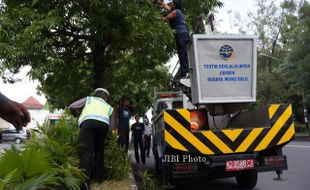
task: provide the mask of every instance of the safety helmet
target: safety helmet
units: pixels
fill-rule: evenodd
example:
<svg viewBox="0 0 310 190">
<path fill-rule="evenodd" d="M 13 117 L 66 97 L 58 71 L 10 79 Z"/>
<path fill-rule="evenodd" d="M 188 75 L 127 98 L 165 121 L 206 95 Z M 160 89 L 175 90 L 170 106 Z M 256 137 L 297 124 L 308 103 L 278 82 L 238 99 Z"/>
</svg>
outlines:
<svg viewBox="0 0 310 190">
<path fill-rule="evenodd" d="M 97 88 L 95 91 L 95 93 L 100 92 L 104 93 L 109 96 L 110 94 L 106 89 L 102 88 Z"/>
<path fill-rule="evenodd" d="M 172 0 L 164 0 L 165 5 L 166 4 L 169 4 L 175 2 Z"/>
</svg>

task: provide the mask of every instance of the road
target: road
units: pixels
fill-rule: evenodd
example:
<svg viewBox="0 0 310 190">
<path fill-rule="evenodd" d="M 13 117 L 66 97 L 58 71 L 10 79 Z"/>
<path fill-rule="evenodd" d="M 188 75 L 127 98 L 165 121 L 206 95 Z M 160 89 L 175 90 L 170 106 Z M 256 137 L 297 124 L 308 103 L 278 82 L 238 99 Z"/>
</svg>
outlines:
<svg viewBox="0 0 310 190">
<path fill-rule="evenodd" d="M 1 143 L 0 146 L 0 153 L 3 153 L 5 149 L 7 149 L 11 147 L 11 145 L 15 145 L 18 149 L 19 148 L 23 147 L 23 144 L 8 143 Z"/>
<path fill-rule="evenodd" d="M 259 173 L 258 182 L 254 190 L 310 190 L 310 142 L 293 141 L 289 144 L 283 149 L 283 153 L 287 155 L 288 161 L 288 170 L 284 171 L 283 175 L 284 181 L 278 181 L 274 180 L 276 176 L 275 172 Z M 208 180 L 203 180 L 193 179 L 184 181 L 179 185 L 178 190 L 189 190 L 187 189 L 196 190 L 237 190 L 239 189 L 235 181 L 235 178 L 226 178 L 228 179 Z M 153 171 L 153 164 L 151 159 L 148 159 L 146 165 L 141 165 L 133 164 L 133 167 L 138 184 L 138 186 L 142 179 L 138 176 L 141 172 L 137 172 L 137 170 L 148 170 Z M 132 156 L 133 158 L 133 152 L 131 152 Z"/>
</svg>

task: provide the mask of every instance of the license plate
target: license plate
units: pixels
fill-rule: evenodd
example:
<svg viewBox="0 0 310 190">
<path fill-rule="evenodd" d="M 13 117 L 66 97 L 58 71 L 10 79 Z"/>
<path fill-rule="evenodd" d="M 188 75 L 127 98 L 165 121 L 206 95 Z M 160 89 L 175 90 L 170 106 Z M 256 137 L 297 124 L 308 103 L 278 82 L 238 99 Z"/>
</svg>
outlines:
<svg viewBox="0 0 310 190">
<path fill-rule="evenodd" d="M 254 160 L 235 160 L 231 161 L 226 161 L 226 171 L 235 171 L 246 170 L 253 169 L 254 167 Z"/>
</svg>

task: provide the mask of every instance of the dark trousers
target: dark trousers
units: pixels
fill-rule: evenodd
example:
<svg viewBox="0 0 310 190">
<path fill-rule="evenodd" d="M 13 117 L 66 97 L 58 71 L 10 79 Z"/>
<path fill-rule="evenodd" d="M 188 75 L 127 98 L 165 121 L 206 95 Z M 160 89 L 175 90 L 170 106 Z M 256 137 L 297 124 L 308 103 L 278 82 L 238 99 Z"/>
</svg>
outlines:
<svg viewBox="0 0 310 190">
<path fill-rule="evenodd" d="M 134 139 L 134 144 L 135 158 L 137 163 L 140 163 L 140 158 L 141 157 L 142 164 L 143 163 L 145 163 L 145 154 L 144 150 L 143 143 L 142 139 Z M 139 147 L 140 149 L 140 156 L 139 155 Z"/>
<path fill-rule="evenodd" d="M 93 174 L 95 180 L 99 182 L 103 181 L 104 173 L 104 160 L 103 156 L 104 152 L 104 140 L 107 134 L 109 125 L 103 122 L 95 120 L 84 120 L 80 125 L 80 140 L 81 144 L 80 155 L 80 168 L 84 170 L 85 173 L 89 179 L 88 181 L 90 181 L 90 177 L 92 176 L 91 165 L 92 156 L 94 153 L 95 163 L 95 170 Z"/>
<path fill-rule="evenodd" d="M 176 33 L 175 36 L 176 45 L 178 57 L 179 57 L 181 73 L 181 77 L 184 77 L 189 71 L 188 55 L 187 52 L 187 46 L 190 40 L 190 38 L 188 32 L 184 32 L 180 33 Z"/>
<path fill-rule="evenodd" d="M 126 152 L 128 151 L 129 141 L 129 130 L 119 129 L 119 136 L 118 140 L 120 145 L 124 148 Z"/>
<path fill-rule="evenodd" d="M 151 136 L 150 135 L 146 135 L 145 137 L 145 141 L 144 145 L 145 151 L 146 156 L 149 157 L 151 142 Z"/>
</svg>

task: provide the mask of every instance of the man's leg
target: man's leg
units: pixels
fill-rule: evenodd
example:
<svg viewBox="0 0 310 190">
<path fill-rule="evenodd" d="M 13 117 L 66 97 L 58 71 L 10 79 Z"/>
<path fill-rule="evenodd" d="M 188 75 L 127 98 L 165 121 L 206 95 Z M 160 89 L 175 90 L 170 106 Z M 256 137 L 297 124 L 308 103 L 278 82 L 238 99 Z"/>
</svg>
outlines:
<svg viewBox="0 0 310 190">
<path fill-rule="evenodd" d="M 129 146 L 129 131 L 126 131 L 126 139 L 125 143 L 127 144 L 125 144 L 126 152 L 128 152 Z"/>
<path fill-rule="evenodd" d="M 129 139 L 129 131 L 127 131 L 123 129 L 122 128 L 119 132 L 119 142 L 122 147 L 127 151 L 128 151 Z"/>
<path fill-rule="evenodd" d="M 139 141 L 140 151 L 141 159 L 143 164 L 145 164 L 145 153 L 144 149 L 143 142 L 142 140 Z"/>
<path fill-rule="evenodd" d="M 104 141 L 106 137 L 108 130 L 108 125 L 102 122 L 98 121 L 96 121 L 95 138 L 95 174 L 94 176 L 96 181 L 100 183 L 103 181 L 104 175 Z"/>
<path fill-rule="evenodd" d="M 80 167 L 88 177 L 88 181 L 90 180 L 91 172 L 91 158 L 93 150 L 94 137 L 92 129 L 88 120 L 85 121 L 80 124 L 80 140 L 81 144 L 80 155 Z"/>
<path fill-rule="evenodd" d="M 187 46 L 189 41 L 189 37 L 187 33 L 179 33 L 181 34 L 177 34 L 177 51 L 180 63 L 181 75 L 181 77 L 185 77 L 186 73 L 188 73 L 189 69 L 188 59 L 187 50 Z"/>
<path fill-rule="evenodd" d="M 146 139 L 147 142 L 146 145 L 147 143 L 146 152 L 147 157 L 149 157 L 151 142 L 151 137 L 149 136 L 148 135 Z"/>
<path fill-rule="evenodd" d="M 134 149 L 135 155 L 136 163 L 140 163 L 139 157 L 139 153 L 138 148 L 139 142 L 136 140 L 134 140 Z"/>
</svg>

